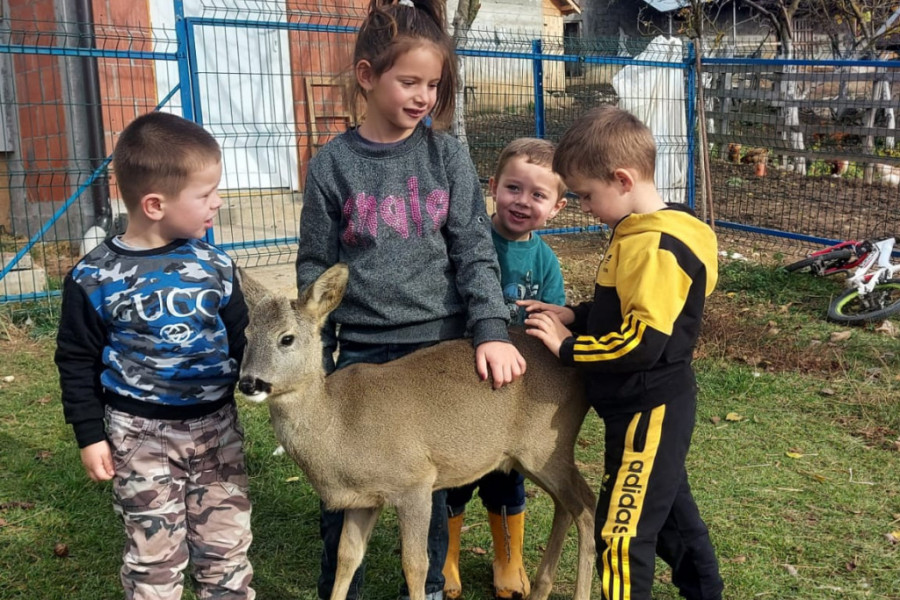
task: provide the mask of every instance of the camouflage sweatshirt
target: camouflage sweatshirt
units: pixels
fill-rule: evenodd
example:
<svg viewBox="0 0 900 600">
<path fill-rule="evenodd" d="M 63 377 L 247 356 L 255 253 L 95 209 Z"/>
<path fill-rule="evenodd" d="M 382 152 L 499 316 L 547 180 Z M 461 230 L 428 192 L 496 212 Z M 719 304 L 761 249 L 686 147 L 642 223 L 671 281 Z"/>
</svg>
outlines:
<svg viewBox="0 0 900 600">
<path fill-rule="evenodd" d="M 108 240 L 86 255 L 69 273 L 64 282 L 62 308 L 55 359 L 59 372 L 66 423 L 72 424 L 80 448 L 104 439 L 104 404 L 140 417 L 183 420 L 209 414 L 231 401 L 245 344 L 244 329 L 248 320 L 246 304 L 235 276 L 236 268 L 227 254 L 200 240 L 178 240 L 162 248 L 138 251 L 125 249 Z"/>
</svg>

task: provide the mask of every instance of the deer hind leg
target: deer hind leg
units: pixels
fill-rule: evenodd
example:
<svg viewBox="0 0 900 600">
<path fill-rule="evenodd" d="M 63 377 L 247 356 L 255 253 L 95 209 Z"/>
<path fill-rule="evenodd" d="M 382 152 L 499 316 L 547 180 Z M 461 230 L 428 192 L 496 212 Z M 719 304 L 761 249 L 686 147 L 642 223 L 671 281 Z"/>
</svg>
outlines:
<svg viewBox="0 0 900 600">
<path fill-rule="evenodd" d="M 348 509 L 344 511 L 344 523 L 338 548 L 337 565 L 335 580 L 331 595 L 331 600 L 345 600 L 354 574 L 362 562 L 368 541 L 380 512 L 379 508 L 365 508 L 363 509 Z"/>
<path fill-rule="evenodd" d="M 589 600 L 595 558 L 594 515 L 596 501 L 592 491 L 572 461 L 550 461 L 542 474 L 536 474 L 533 480 L 549 494 L 554 502 L 555 511 L 549 539 L 535 578 L 535 583 L 530 596 L 530 600 L 544 600 L 549 596 L 556 573 L 566 535 L 574 519 L 578 535 L 578 566 L 574 600 Z"/>
<path fill-rule="evenodd" d="M 566 534 L 572 523 L 573 519 L 571 513 L 563 507 L 556 497 L 551 494 L 554 502 L 554 515 L 549 539 L 543 554 L 536 574 L 534 579 L 529 600 L 546 600 L 550 594 L 555 578 Z"/>
<path fill-rule="evenodd" d="M 424 600 L 427 574 L 429 564 L 427 542 L 432 509 L 432 491 L 430 487 L 406 495 L 400 502 L 396 504 L 401 538 L 401 560 L 410 600 Z"/>
</svg>

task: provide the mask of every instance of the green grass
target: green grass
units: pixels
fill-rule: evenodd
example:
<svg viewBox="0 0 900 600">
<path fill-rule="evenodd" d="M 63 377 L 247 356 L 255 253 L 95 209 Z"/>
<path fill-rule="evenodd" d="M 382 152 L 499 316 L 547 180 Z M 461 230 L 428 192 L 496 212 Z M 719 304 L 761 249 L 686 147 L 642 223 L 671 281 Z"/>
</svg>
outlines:
<svg viewBox="0 0 900 600">
<path fill-rule="evenodd" d="M 841 282 L 789 274 L 745 262 L 725 264 L 696 365 L 701 392 L 694 441 L 688 464 L 692 486 L 718 552 L 728 600 L 773 599 L 821 600 L 842 599 L 900 600 L 900 544 L 891 543 L 887 535 L 900 529 L 900 348 L 898 340 L 875 332 L 873 327 L 846 329 L 824 322 L 824 307 Z M 29 319 L 0 317 L 0 377 L 15 376 L 14 382 L 0 381 L 0 600 L 94 600 L 120 597 L 117 574 L 124 537 L 112 511 L 109 485 L 91 483 L 83 472 L 70 428 L 64 424 L 53 362 L 52 318 L 35 311 Z M 255 585 L 260 599 L 314 599 L 319 557 L 318 499 L 292 461 L 270 455 L 276 445 L 265 407 L 238 401 L 247 436 L 248 467 L 252 477 Z M 467 515 L 462 562 L 465 599 L 491 598 L 491 548 L 486 516 L 478 501 L 471 502 Z M 398 532 L 393 513 L 386 511 L 377 527 L 367 555 L 367 599 L 395 599 L 400 579 Z M 530 485 L 526 540 L 528 569 L 533 574 L 549 529 L 552 508 L 548 497 Z M 585 424 L 577 450 L 581 469 L 595 491 L 602 476 L 602 423 L 591 414 Z M 570 597 L 574 587 L 574 530 L 566 547 L 554 597 Z M 654 599 L 676 600 L 665 566 L 659 564 Z M 68 555 L 60 558 L 53 553 L 56 543 L 67 544 Z M 833 334 L 851 330 L 850 339 L 833 341 Z M 593 597 L 600 598 L 596 581 Z"/>
</svg>

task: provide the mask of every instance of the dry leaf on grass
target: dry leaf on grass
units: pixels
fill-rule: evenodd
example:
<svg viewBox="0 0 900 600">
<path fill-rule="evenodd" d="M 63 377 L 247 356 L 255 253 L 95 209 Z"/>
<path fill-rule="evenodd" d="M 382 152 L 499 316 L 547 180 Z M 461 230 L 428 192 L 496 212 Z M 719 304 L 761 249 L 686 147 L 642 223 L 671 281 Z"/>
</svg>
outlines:
<svg viewBox="0 0 900 600">
<path fill-rule="evenodd" d="M 726 421 L 735 422 L 741 421 L 745 419 L 743 416 L 736 412 L 730 412 L 725 417 Z"/>
<path fill-rule="evenodd" d="M 852 335 L 852 331 L 839 331 L 837 332 L 833 332 L 829 337 L 829 342 L 835 343 L 845 341 L 849 339 Z"/>
<path fill-rule="evenodd" d="M 890 337 L 896 337 L 898 333 L 897 326 L 893 322 L 889 320 L 884 320 L 879 326 L 874 329 L 875 332 L 881 333 L 889 336 Z"/>
</svg>

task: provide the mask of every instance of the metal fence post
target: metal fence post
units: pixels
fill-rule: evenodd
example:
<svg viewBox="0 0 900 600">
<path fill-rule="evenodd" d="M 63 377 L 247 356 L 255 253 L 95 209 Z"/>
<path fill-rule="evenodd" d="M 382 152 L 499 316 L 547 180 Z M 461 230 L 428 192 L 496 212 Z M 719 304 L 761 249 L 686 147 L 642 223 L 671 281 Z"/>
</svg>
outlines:
<svg viewBox="0 0 900 600">
<path fill-rule="evenodd" d="M 535 137 L 543 139 L 545 136 L 544 106 L 543 93 L 543 62 L 540 56 L 542 53 L 542 48 L 541 39 L 532 40 L 532 52 L 535 56 L 533 60 L 534 98 L 535 130 Z"/>
<path fill-rule="evenodd" d="M 175 26 L 177 42 L 177 59 L 179 75 L 179 86 L 181 91 L 182 105 L 182 113 L 185 118 L 201 125 L 203 124 L 203 119 L 200 95 L 197 63 L 196 40 L 193 24 L 185 20 L 183 0 L 172 0 L 175 14 Z M 215 235 L 214 228 L 210 228 L 206 233 L 203 239 L 210 244 L 215 244 Z"/>
<path fill-rule="evenodd" d="M 193 79 L 191 71 L 191 59 L 192 49 L 190 43 L 187 24 L 185 21 L 183 0 L 173 0 L 173 4 L 175 19 L 175 28 L 177 47 L 176 52 L 182 103 L 182 114 L 184 118 L 194 121 L 194 100 Z"/>
<path fill-rule="evenodd" d="M 686 98 L 687 150 L 686 204 L 694 210 L 696 200 L 695 155 L 696 147 L 695 126 L 696 112 L 695 108 L 696 100 L 696 78 L 695 55 L 696 49 L 693 41 L 687 41 L 687 55 L 685 59 L 686 73 Z"/>
</svg>

